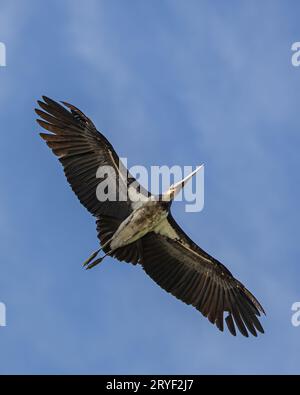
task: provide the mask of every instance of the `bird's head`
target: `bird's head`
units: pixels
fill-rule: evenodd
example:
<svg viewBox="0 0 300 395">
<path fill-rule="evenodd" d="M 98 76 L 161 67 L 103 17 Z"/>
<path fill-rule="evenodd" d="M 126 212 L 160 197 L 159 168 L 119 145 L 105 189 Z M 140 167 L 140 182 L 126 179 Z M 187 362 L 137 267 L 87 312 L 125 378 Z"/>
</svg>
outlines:
<svg viewBox="0 0 300 395">
<path fill-rule="evenodd" d="M 196 168 L 196 169 L 183 179 L 180 181 L 176 183 L 171 185 L 169 189 L 164 193 L 162 195 L 162 200 L 164 201 L 171 202 L 175 197 L 184 187 L 188 182 L 203 166 L 204 165 L 201 165 Z"/>
</svg>

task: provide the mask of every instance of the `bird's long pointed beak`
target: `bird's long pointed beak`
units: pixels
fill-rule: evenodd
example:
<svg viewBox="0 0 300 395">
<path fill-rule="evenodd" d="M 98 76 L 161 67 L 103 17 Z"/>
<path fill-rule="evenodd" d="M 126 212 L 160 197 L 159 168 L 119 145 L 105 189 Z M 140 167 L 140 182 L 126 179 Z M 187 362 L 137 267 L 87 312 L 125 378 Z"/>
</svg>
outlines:
<svg viewBox="0 0 300 395">
<path fill-rule="evenodd" d="M 199 166 L 187 176 L 180 181 L 172 185 L 166 193 L 165 196 L 170 196 L 171 199 L 175 199 L 174 198 L 184 187 L 188 182 L 204 165 L 203 164 Z"/>
<path fill-rule="evenodd" d="M 172 186 L 175 190 L 178 189 L 178 192 L 182 189 L 191 178 L 204 166 L 202 165 L 199 166 L 187 176 L 183 179 Z"/>
</svg>

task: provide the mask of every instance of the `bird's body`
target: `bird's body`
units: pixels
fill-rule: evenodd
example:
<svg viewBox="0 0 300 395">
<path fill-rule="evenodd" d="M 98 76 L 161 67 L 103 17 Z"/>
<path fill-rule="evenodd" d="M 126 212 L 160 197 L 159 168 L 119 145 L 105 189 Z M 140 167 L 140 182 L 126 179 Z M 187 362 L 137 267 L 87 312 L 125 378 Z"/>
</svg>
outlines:
<svg viewBox="0 0 300 395">
<path fill-rule="evenodd" d="M 135 209 L 120 225 L 114 234 L 110 243 L 109 246 L 111 250 L 116 250 L 116 249 L 132 243 L 133 242 L 141 238 L 148 233 L 155 230 L 167 217 L 169 211 L 167 206 L 163 205 L 161 201 L 150 198 L 146 202 L 142 202 L 141 206 Z"/>
<path fill-rule="evenodd" d="M 205 316 L 223 332 L 223 314 L 227 313 L 225 320 L 228 328 L 232 334 L 236 336 L 236 326 L 244 336 L 248 336 L 248 332 L 257 337 L 257 331 L 264 332 L 258 318 L 264 310 L 255 297 L 236 279 L 232 275 L 228 269 L 217 260 L 208 254 L 190 239 L 174 220 L 170 211 L 170 207 L 174 197 L 199 168 L 183 180 L 173 186 L 163 195 L 153 196 L 141 186 L 121 164 L 117 155 L 109 141 L 97 130 L 91 120 L 75 107 L 67 103 L 63 103 L 65 107 L 44 96 L 44 102 L 38 102 L 42 110 L 36 109 L 37 114 L 41 117 L 38 121 L 41 126 L 52 134 L 41 133 L 41 137 L 58 157 L 64 168 L 65 174 L 73 190 L 81 202 L 96 218 L 98 236 L 101 246 L 85 263 L 87 268 L 92 268 L 102 261 L 104 257 L 94 260 L 100 251 L 119 260 L 141 265 L 147 274 L 165 290 L 184 302 L 192 305 Z M 115 201 L 99 201 L 96 191 L 99 180 L 96 175 L 100 166 L 110 166 L 116 175 L 118 183 L 118 192 Z M 113 177 L 107 173 L 108 183 L 113 183 Z M 139 200 L 135 200 L 136 195 L 142 196 Z"/>
</svg>

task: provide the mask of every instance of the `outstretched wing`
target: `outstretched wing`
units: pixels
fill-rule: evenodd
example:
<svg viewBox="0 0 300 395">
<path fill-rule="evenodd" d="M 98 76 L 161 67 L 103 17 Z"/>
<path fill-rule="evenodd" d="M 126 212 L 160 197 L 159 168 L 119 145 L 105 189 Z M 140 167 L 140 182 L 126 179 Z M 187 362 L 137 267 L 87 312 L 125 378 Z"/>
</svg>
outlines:
<svg viewBox="0 0 300 395">
<path fill-rule="evenodd" d="M 225 266 L 209 255 L 193 242 L 184 232 L 175 221 L 171 215 L 169 216 L 156 232 L 152 232 L 142 238 L 142 254 L 141 263 L 145 271 L 156 283 L 176 297 L 186 303 L 192 305 L 198 310 L 223 332 L 223 317 L 225 312 L 229 313 L 225 319 L 230 332 L 235 336 L 236 332 L 235 325 L 243 335 L 248 337 L 248 331 L 257 337 L 257 331 L 264 333 L 263 329 L 257 317 L 264 311 L 261 305 L 251 293 L 239 281 L 235 279 Z"/>
<path fill-rule="evenodd" d="M 59 159 L 63 166 L 65 174 L 73 190 L 83 205 L 95 216 L 106 215 L 123 220 L 131 213 L 136 203 L 135 196 L 136 191 L 143 196 L 149 196 L 148 192 L 134 179 L 123 165 L 111 144 L 95 127 L 91 120 L 73 105 L 63 102 L 64 106 L 44 96 L 42 101 L 37 101 L 41 109 L 34 110 L 42 119 L 36 121 L 51 134 L 41 133 L 41 136 Z M 98 198 L 96 193 L 98 185 L 103 179 L 108 188 L 115 191 L 114 200 L 108 199 L 104 201 Z M 97 177 L 97 172 L 101 167 L 108 172 Z"/>
</svg>

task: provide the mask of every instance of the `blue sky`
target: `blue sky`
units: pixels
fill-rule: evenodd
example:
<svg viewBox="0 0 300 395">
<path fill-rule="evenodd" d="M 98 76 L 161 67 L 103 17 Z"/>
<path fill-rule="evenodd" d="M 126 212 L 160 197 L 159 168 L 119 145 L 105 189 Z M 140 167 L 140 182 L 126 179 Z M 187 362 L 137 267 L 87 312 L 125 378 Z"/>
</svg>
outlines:
<svg viewBox="0 0 300 395">
<path fill-rule="evenodd" d="M 0 373 L 96 373 L 127 374 L 299 373 L 299 351 L 300 327 L 291 326 L 291 304 L 300 300 L 299 237 L 299 217 L 300 69 L 291 65 L 291 44 L 300 40 L 299 18 L 300 6 L 298 1 L 234 1 L 152 0 L 52 1 L 46 7 L 42 1 L 0 1 L 0 40 L 7 46 L 7 67 L 0 67 L 0 120 L 1 124 L 0 175 L 2 190 L 0 197 L 0 300 L 7 305 L 7 326 L 0 328 Z M 224 263 L 261 301 L 267 313 L 263 323 L 266 333 L 258 338 L 231 337 L 228 333 L 221 333 L 196 311 L 167 294 L 149 279 L 140 268 L 108 259 L 101 267 L 85 272 L 80 263 L 98 246 L 94 220 L 76 199 L 66 181 L 58 161 L 40 139 L 34 113 L 35 101 L 43 94 L 73 103 L 87 113 L 113 144 L 120 156 L 129 158 L 129 165 L 195 165 L 205 162 L 205 209 L 200 213 L 184 213 L 184 203 L 173 204 L 174 216 L 192 238 L 206 250 Z"/>
</svg>

